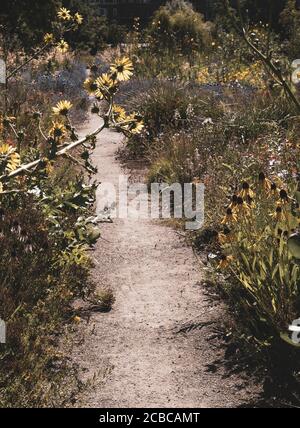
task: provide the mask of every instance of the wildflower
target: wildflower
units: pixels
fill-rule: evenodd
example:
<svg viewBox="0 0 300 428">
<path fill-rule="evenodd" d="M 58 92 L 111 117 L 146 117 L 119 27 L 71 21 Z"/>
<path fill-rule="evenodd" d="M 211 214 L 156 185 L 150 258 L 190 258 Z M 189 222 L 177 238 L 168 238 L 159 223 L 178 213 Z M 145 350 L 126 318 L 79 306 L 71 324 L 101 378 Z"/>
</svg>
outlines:
<svg viewBox="0 0 300 428">
<path fill-rule="evenodd" d="M 61 39 L 57 45 L 57 49 L 62 53 L 66 53 L 67 52 L 69 48 L 69 44 L 65 41 L 62 38 L 62 41 Z"/>
<path fill-rule="evenodd" d="M 221 255 L 221 259 L 219 265 L 218 264 L 218 269 L 226 269 L 232 262 L 234 258 L 232 257 L 234 256 L 231 256 Z"/>
<path fill-rule="evenodd" d="M 79 25 L 81 25 L 83 21 L 83 19 L 82 15 L 81 15 L 77 12 L 76 14 L 75 12 L 74 18 L 75 22 Z"/>
<path fill-rule="evenodd" d="M 11 146 L 8 144 L 2 144 L 0 147 L 0 155 L 5 155 L 9 154 Z"/>
<path fill-rule="evenodd" d="M 49 135 L 55 138 L 60 138 L 65 135 L 66 130 L 65 125 L 59 122 L 52 122 L 52 127 L 50 130 Z"/>
<path fill-rule="evenodd" d="M 139 115 L 135 113 L 127 117 L 130 122 L 125 128 L 127 130 L 133 134 L 137 134 L 141 132 L 144 127 L 144 124 Z"/>
<path fill-rule="evenodd" d="M 49 44 L 53 42 L 54 38 L 53 34 L 51 33 L 47 33 L 45 34 L 43 39 L 45 44 Z"/>
<path fill-rule="evenodd" d="M 131 61 L 126 57 L 122 57 L 124 58 L 117 59 L 114 64 L 111 65 L 110 69 L 112 73 L 116 75 L 117 80 L 121 81 L 125 81 L 130 79 L 133 74 L 133 65 Z"/>
<path fill-rule="evenodd" d="M 74 316 L 73 321 L 76 323 L 80 323 L 81 319 L 79 316 Z"/>
<path fill-rule="evenodd" d="M 61 19 L 65 21 L 70 21 L 72 17 L 70 11 L 67 9 L 63 7 L 61 8 L 60 8 L 57 14 L 57 16 Z"/>
<path fill-rule="evenodd" d="M 237 217 L 236 215 L 230 207 L 228 207 L 226 213 L 226 214 L 221 223 L 221 224 L 225 224 L 235 222 L 237 221 Z"/>
<path fill-rule="evenodd" d="M 233 236 L 230 229 L 225 227 L 223 233 L 219 233 L 218 236 L 219 243 L 222 245 L 232 242 L 233 238 Z"/>
<path fill-rule="evenodd" d="M 271 184 L 270 193 L 274 195 L 277 193 L 277 187 L 276 183 L 272 182 Z"/>
<path fill-rule="evenodd" d="M 15 148 L 8 144 L 2 144 L 0 147 L 0 162 L 2 157 L 5 162 L 5 169 L 9 172 L 13 171 L 19 167 L 20 163 L 20 155 L 17 153 Z"/>
<path fill-rule="evenodd" d="M 58 102 L 56 106 L 52 108 L 53 111 L 55 115 L 59 115 L 66 116 L 68 115 L 69 111 L 72 107 L 72 105 L 69 101 L 65 100 L 63 101 Z"/>
<path fill-rule="evenodd" d="M 269 192 L 271 189 L 271 185 L 272 185 L 271 181 L 267 178 L 263 172 L 262 171 L 259 175 L 259 182 L 261 186 L 265 191 Z"/>
<path fill-rule="evenodd" d="M 229 208 L 233 209 L 237 204 L 237 202 L 238 196 L 234 194 L 231 199 L 231 204 L 230 202 Z"/>
<path fill-rule="evenodd" d="M 248 195 L 249 196 L 252 198 L 254 197 L 254 193 L 251 189 L 249 184 L 247 182 L 243 182 L 242 187 L 242 189 L 239 195 L 240 196 L 244 199 L 246 199 Z"/>
<path fill-rule="evenodd" d="M 276 220 L 277 222 L 281 222 L 283 217 L 283 211 L 281 206 L 277 206 L 276 210 L 274 214 L 272 214 L 272 218 Z"/>
<path fill-rule="evenodd" d="M 98 87 L 94 80 L 95 79 L 87 78 L 84 82 L 83 87 L 84 85 L 85 90 L 90 94 L 88 95 L 94 95 Z"/>
<path fill-rule="evenodd" d="M 289 198 L 287 192 L 283 189 L 281 189 L 279 193 L 279 198 L 280 196 L 281 201 L 285 203 L 288 202 Z"/>
<path fill-rule="evenodd" d="M 116 122 L 121 122 L 126 119 L 126 113 L 124 109 L 120 106 L 116 105 L 114 105 L 112 110 L 113 118 L 115 121 Z"/>
<path fill-rule="evenodd" d="M 9 161 L 8 159 L 7 165 L 6 167 L 9 172 L 16 170 L 19 167 L 20 163 L 20 156 L 18 153 L 14 151 L 10 156 Z"/>
<path fill-rule="evenodd" d="M 235 208 L 234 209 L 236 212 L 246 214 L 244 215 L 248 215 L 249 214 L 251 210 L 249 205 L 244 201 L 242 197 L 238 197 L 237 199 L 237 203 Z"/>
<path fill-rule="evenodd" d="M 95 82 L 97 86 L 97 90 L 95 92 L 95 96 L 100 99 L 103 99 L 111 90 L 115 88 L 115 82 L 111 77 L 109 74 L 105 73 L 101 75 L 103 76 L 98 77 Z"/>
</svg>

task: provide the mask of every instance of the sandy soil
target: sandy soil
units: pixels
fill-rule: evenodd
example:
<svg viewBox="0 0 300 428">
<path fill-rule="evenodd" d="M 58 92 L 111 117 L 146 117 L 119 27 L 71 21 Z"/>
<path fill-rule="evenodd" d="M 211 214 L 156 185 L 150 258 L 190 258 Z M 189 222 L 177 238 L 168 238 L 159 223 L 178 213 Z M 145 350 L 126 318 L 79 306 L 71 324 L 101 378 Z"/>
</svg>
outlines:
<svg viewBox="0 0 300 428">
<path fill-rule="evenodd" d="M 79 400 L 76 406 L 97 407 L 236 407 L 242 405 L 255 396 L 253 387 L 240 375 L 228 375 L 223 368 L 211 371 L 211 362 L 224 357 L 224 349 L 212 337 L 212 328 L 222 321 L 222 307 L 210 302 L 201 283 L 203 279 L 203 268 L 192 251 L 175 230 L 161 223 L 148 220 L 119 220 L 101 225 L 102 235 L 94 254 L 96 268 L 92 274 L 100 288 L 109 287 L 114 290 L 116 301 L 111 311 L 107 313 L 92 313 L 88 323 L 83 325 L 85 340 L 76 351 L 76 360 L 84 371 L 86 379 L 107 369 L 103 382 L 96 382 L 95 388 Z M 120 135 L 108 130 L 99 136 L 93 162 L 99 166 L 98 180 L 118 182 L 118 176 L 124 172 L 115 157 L 117 150 L 122 143 Z M 207 323 L 204 328 L 184 329 L 202 322 Z M 92 119 L 83 131 L 91 131 L 94 127 Z"/>
</svg>

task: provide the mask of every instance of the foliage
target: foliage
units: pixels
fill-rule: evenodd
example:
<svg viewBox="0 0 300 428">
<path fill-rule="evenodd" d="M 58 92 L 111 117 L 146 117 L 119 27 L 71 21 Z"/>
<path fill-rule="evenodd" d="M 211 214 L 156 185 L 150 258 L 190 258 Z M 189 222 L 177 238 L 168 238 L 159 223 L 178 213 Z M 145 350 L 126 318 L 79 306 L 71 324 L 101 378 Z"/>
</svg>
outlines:
<svg viewBox="0 0 300 428">
<path fill-rule="evenodd" d="M 23 0 L 19 1 L 6 0 L 2 0 L 1 4 L 0 19 L 0 28 L 1 46 L 4 52 L 11 52 L 17 48 L 22 48 L 27 51 L 33 48 L 42 41 L 45 32 L 51 32 L 52 24 L 55 18 L 59 3 L 58 1 L 54 0 L 43 2 L 35 0 Z M 39 18 L 33 20 L 33 16 Z"/>
<path fill-rule="evenodd" d="M 297 318 L 299 310 L 299 267 L 289 250 L 288 239 L 297 228 L 299 223 L 298 214 L 298 202 L 289 195 L 284 184 L 275 177 L 267 177 L 261 171 L 254 186 L 245 181 L 233 195 L 222 222 L 225 232 L 218 235 L 223 250 L 219 267 L 229 269 L 246 292 L 240 293 L 241 297 L 240 305 L 251 309 L 251 323 L 255 329 L 253 333 L 256 340 L 260 340 L 262 346 L 268 346 L 275 336 L 288 337 L 287 327 Z M 263 337 L 268 328 L 270 337 Z M 265 328 L 257 329 L 260 325 L 265 323 Z"/>
<path fill-rule="evenodd" d="M 292 61 L 298 58 L 299 54 L 300 38 L 300 12 L 297 6 L 297 2 L 294 0 L 287 0 L 285 7 L 280 16 L 281 23 L 284 30 L 284 34 L 287 40 L 286 39 L 285 47 L 287 54 Z"/>
<path fill-rule="evenodd" d="M 0 274 L 1 287 L 0 306 L 1 317 L 7 324 L 7 342 L 0 350 L 1 369 L 0 390 L 0 405 L 5 407 L 60 406 L 83 386 L 77 377 L 76 367 L 57 348 L 62 333 L 67 330 L 72 331 L 81 318 L 75 315 L 71 305 L 75 298 L 92 298 L 108 311 L 113 302 L 113 295 L 108 290 L 91 297 L 94 287 L 89 281 L 89 271 L 92 265 L 88 252 L 98 240 L 100 233 L 93 211 L 97 184 L 91 180 L 96 170 L 89 159 L 96 143 L 96 136 L 109 126 L 127 135 L 138 133 L 144 127 L 141 118 L 132 111 L 128 116 L 124 109 L 115 105 L 113 98 L 118 91 L 121 82 L 129 80 L 133 73 L 133 65 L 127 57 L 115 58 L 107 73 L 99 73 L 97 69 L 87 78 L 83 70 L 67 62 L 68 70 L 58 71 L 47 66 L 42 78 L 39 73 L 46 66 L 39 64 L 38 68 L 31 71 L 35 78 L 34 82 L 29 79 L 36 92 L 27 98 L 24 87 L 24 77 L 20 73 L 50 46 L 56 47 L 65 55 L 67 43 L 61 39 L 57 40 L 53 34 L 45 34 L 43 46 L 10 73 L 0 120 L 0 241 L 1 251 Z M 90 134 L 79 139 L 72 117 L 73 102 L 62 97 L 69 95 L 71 99 L 80 84 L 86 94 L 95 101 L 91 112 L 98 116 L 99 126 Z M 84 18 L 62 7 L 58 12 L 58 34 L 71 31 L 79 26 Z M 33 109 L 38 105 L 33 105 L 43 93 L 57 104 L 40 111 Z M 21 107 L 20 97 L 15 97 L 17 87 L 26 99 L 26 107 Z M 105 114 L 100 113 L 100 102 L 106 102 L 107 110 Z M 13 107 L 16 116 L 10 115 Z M 34 111 L 25 111 L 28 107 Z M 14 102 L 9 101 L 14 96 Z"/>
<path fill-rule="evenodd" d="M 192 6 L 188 3 L 184 1 L 172 1 L 163 6 L 155 13 L 149 33 L 157 50 L 165 50 L 176 51 L 188 57 L 192 57 L 197 50 L 206 48 L 210 40 L 210 26 L 204 22 L 202 16 L 193 10 Z"/>
</svg>

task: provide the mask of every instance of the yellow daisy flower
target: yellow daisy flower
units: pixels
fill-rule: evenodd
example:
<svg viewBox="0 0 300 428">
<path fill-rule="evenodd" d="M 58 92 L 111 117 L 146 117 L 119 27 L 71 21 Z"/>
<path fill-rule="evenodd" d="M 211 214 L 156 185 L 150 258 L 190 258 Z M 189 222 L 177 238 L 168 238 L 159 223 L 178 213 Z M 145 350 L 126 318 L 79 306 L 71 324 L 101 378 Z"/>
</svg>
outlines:
<svg viewBox="0 0 300 428">
<path fill-rule="evenodd" d="M 95 96 L 98 98 L 103 99 L 111 90 L 115 88 L 115 82 L 111 77 L 109 74 L 105 73 L 104 74 L 96 79 L 95 82 L 97 86 L 97 90 L 95 92 Z"/>
<path fill-rule="evenodd" d="M 242 189 L 239 195 L 241 197 L 244 199 L 245 199 L 249 196 L 251 198 L 255 197 L 254 196 L 254 192 L 251 190 L 250 186 L 247 182 L 243 182 L 242 187 Z"/>
<path fill-rule="evenodd" d="M 75 22 L 79 25 L 81 25 L 83 21 L 83 19 L 82 15 L 81 15 L 77 12 L 76 14 L 75 12 L 74 18 Z"/>
<path fill-rule="evenodd" d="M 5 169 L 8 173 L 9 172 L 13 171 L 19 167 L 20 163 L 20 155 L 17 153 L 15 148 L 8 144 L 5 143 L 0 146 L 0 163 L 1 161 L 1 157 L 5 164 Z"/>
<path fill-rule="evenodd" d="M 237 222 L 237 216 L 230 207 L 228 207 L 226 213 L 225 217 L 222 219 L 221 224 L 226 224 L 230 223 Z"/>
<path fill-rule="evenodd" d="M 275 213 L 272 214 L 272 218 L 276 220 L 277 222 L 281 222 L 283 219 L 283 210 L 281 206 L 277 206 Z"/>
<path fill-rule="evenodd" d="M 238 197 L 237 199 L 237 203 L 234 209 L 234 212 L 236 212 L 240 214 L 244 214 L 246 215 L 250 214 L 251 210 L 251 209 L 248 203 L 245 202 L 242 197 Z"/>
<path fill-rule="evenodd" d="M 137 134 L 141 132 L 144 127 L 144 123 L 141 118 L 142 117 L 138 115 L 134 113 L 134 114 L 129 115 L 127 119 L 131 123 L 127 123 L 129 124 L 125 126 L 125 129 L 132 133 L 133 134 Z"/>
<path fill-rule="evenodd" d="M 279 195 L 281 203 L 287 203 L 291 200 L 290 199 L 286 191 L 287 190 L 282 189 L 279 191 Z"/>
<path fill-rule="evenodd" d="M 69 112 L 73 105 L 69 102 L 69 101 L 66 100 L 58 102 L 56 106 L 52 108 L 54 114 L 57 115 L 67 116 Z"/>
<path fill-rule="evenodd" d="M 57 14 L 57 16 L 61 19 L 65 21 L 70 21 L 72 17 L 70 11 L 67 9 L 63 7 L 61 8 L 60 8 Z"/>
<path fill-rule="evenodd" d="M 89 95 L 95 95 L 95 92 L 98 88 L 98 86 L 94 80 L 95 79 L 87 78 L 84 82 L 83 87 L 84 85 L 85 90 L 87 91 Z"/>
<path fill-rule="evenodd" d="M 7 167 L 8 171 L 13 171 L 19 167 L 20 165 L 20 155 L 16 152 L 14 151 L 11 155 L 9 161 L 8 160 Z"/>
<path fill-rule="evenodd" d="M 43 39 L 45 44 L 49 44 L 53 42 L 54 38 L 54 35 L 51 33 L 47 33 L 45 34 Z"/>
<path fill-rule="evenodd" d="M 111 65 L 110 69 L 112 73 L 116 76 L 117 80 L 121 81 L 125 81 L 130 79 L 133 74 L 133 65 L 129 58 L 125 57 L 118 59 L 112 64 Z"/>
<path fill-rule="evenodd" d="M 218 240 L 221 245 L 227 244 L 230 243 L 234 241 L 234 234 L 230 231 L 231 230 L 227 228 L 226 227 L 222 233 L 218 233 Z"/>
<path fill-rule="evenodd" d="M 52 122 L 52 127 L 49 132 L 49 135 L 54 138 L 60 138 L 64 136 L 66 132 L 66 129 L 64 124 L 59 122 Z"/>
<path fill-rule="evenodd" d="M 2 145 L 1 143 L 0 150 L 0 155 L 5 155 L 9 154 L 11 147 L 9 144 L 3 143 Z"/>
<path fill-rule="evenodd" d="M 116 123 L 117 122 L 121 122 L 125 120 L 126 118 L 126 113 L 125 109 L 120 106 L 116 105 L 114 105 L 112 111 L 113 117 Z"/>
<path fill-rule="evenodd" d="M 62 53 L 63 53 L 63 54 L 67 52 L 69 48 L 69 44 L 64 40 L 63 39 L 59 41 L 57 45 L 57 49 Z"/>
<path fill-rule="evenodd" d="M 263 172 L 262 171 L 259 175 L 259 183 L 261 186 L 264 191 L 269 192 L 271 189 L 272 182 L 267 178 Z"/>
</svg>

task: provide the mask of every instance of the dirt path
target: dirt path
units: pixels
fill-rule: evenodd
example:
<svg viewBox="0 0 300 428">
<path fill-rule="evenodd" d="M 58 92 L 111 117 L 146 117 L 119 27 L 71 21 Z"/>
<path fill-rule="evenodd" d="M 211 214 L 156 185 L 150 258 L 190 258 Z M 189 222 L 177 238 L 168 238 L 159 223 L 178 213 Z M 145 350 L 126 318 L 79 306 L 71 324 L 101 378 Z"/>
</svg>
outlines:
<svg viewBox="0 0 300 428">
<path fill-rule="evenodd" d="M 93 274 L 100 288 L 108 286 L 114 290 L 116 301 L 110 313 L 93 313 L 85 329 L 85 342 L 78 350 L 76 359 L 89 377 L 108 366 L 109 370 L 103 383 L 98 383 L 95 390 L 85 396 L 79 405 L 90 407 L 233 407 L 241 405 L 253 395 L 251 386 L 239 377 L 226 376 L 223 370 L 209 370 L 209 365 L 218 358 L 222 358 L 224 352 L 214 340 L 207 340 L 212 334 L 211 327 L 178 333 L 181 328 L 194 323 L 215 321 L 221 318 L 220 308 L 210 303 L 200 282 L 202 278 L 201 268 L 192 251 L 174 230 L 160 223 L 146 220 L 118 220 L 113 223 L 101 225 L 103 239 L 99 240 L 94 256 L 96 267 Z M 98 179 L 117 183 L 119 174 L 124 173 L 114 155 L 122 141 L 120 135 L 111 131 L 105 131 L 98 139 L 94 160 L 99 169 Z M 84 131 L 94 129 L 92 120 Z"/>
</svg>

